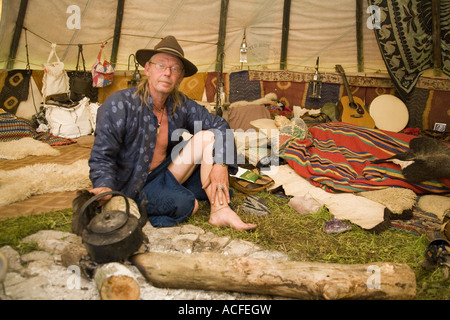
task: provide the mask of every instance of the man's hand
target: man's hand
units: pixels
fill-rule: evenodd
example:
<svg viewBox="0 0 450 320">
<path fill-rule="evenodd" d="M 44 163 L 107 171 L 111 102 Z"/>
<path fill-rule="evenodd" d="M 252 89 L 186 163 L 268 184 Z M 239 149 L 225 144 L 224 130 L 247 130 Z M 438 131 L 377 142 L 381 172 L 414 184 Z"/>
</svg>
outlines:
<svg viewBox="0 0 450 320">
<path fill-rule="evenodd" d="M 113 190 L 108 187 L 98 187 L 100 188 L 96 188 L 89 190 L 89 192 L 94 194 L 95 195 L 111 191 Z M 98 199 L 99 206 L 102 206 L 108 201 L 112 198 L 112 195 L 108 195 Z"/>
<path fill-rule="evenodd" d="M 209 186 L 211 186 L 211 204 L 215 204 L 216 196 L 217 193 L 217 198 L 220 204 L 224 204 L 224 199 L 228 203 L 232 202 L 231 201 L 229 193 L 229 177 L 228 170 L 227 166 L 219 164 L 214 164 L 211 171 L 209 176 L 202 187 L 205 189 Z"/>
</svg>

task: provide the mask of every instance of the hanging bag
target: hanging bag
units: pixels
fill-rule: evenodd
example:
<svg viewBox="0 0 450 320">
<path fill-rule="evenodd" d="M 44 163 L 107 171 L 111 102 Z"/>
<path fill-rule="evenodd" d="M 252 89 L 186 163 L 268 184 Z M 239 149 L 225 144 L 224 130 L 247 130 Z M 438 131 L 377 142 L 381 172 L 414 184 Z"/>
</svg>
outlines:
<svg viewBox="0 0 450 320">
<path fill-rule="evenodd" d="M 90 72 L 86 72 L 84 55 L 83 54 L 83 48 L 81 44 L 79 44 L 78 47 L 79 48 L 77 61 L 76 70 L 70 74 L 70 99 L 73 101 L 79 101 L 86 96 L 90 98 L 89 95 L 91 91 L 92 85 L 92 76 Z M 79 70 L 80 58 L 81 58 L 83 66 L 83 71 Z"/>
<path fill-rule="evenodd" d="M 102 43 L 101 48 L 96 61 L 92 68 L 93 87 L 104 87 L 110 85 L 113 81 L 114 72 L 114 68 L 109 62 L 105 60 L 101 64 L 101 58 L 104 46 Z"/>
<path fill-rule="evenodd" d="M 60 61 L 60 60 L 56 52 L 56 44 L 52 44 L 51 49 L 52 47 L 47 63 L 43 65 L 44 69 L 43 83 L 42 92 L 44 100 L 49 96 L 63 94 L 68 94 L 70 91 L 69 78 L 64 68 L 64 63 Z M 54 55 L 57 61 L 55 62 L 50 62 Z"/>
<path fill-rule="evenodd" d="M 63 107 L 56 105 L 47 104 L 45 107 L 45 116 L 50 128 L 50 133 L 54 136 L 66 138 L 79 138 L 80 136 L 89 135 L 92 131 L 90 108 L 90 103 L 89 98 L 85 97 L 78 104 L 73 107 Z"/>
</svg>

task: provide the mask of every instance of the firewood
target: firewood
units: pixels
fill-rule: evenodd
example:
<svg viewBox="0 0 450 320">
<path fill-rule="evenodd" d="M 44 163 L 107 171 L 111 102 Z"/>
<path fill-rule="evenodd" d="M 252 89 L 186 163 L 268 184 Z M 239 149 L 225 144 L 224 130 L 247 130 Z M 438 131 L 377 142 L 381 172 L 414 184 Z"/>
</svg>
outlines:
<svg viewBox="0 0 450 320">
<path fill-rule="evenodd" d="M 133 256 L 132 261 L 151 284 L 157 287 L 228 291 L 232 291 L 280 296 L 303 299 L 412 299 L 416 293 L 416 282 L 414 273 L 407 264 L 386 263 L 356 264 L 352 265 L 324 263 L 270 260 L 245 257 L 232 258 L 216 253 L 203 253 L 188 255 L 173 253 L 163 253 L 151 252 Z"/>
<path fill-rule="evenodd" d="M 135 276 L 125 265 L 118 263 L 109 263 L 101 266 L 95 271 L 94 280 L 99 291 L 102 300 L 135 300 L 139 299 L 140 293 L 140 289 Z"/>
</svg>

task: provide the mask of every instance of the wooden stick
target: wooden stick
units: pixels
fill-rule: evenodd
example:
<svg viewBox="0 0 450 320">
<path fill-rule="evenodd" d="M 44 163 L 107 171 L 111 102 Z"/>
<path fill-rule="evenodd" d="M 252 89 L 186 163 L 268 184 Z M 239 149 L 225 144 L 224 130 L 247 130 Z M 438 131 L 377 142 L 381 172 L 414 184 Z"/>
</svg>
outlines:
<svg viewBox="0 0 450 320">
<path fill-rule="evenodd" d="M 357 56 L 358 72 L 364 72 L 364 38 L 363 27 L 364 29 L 363 22 L 364 11 L 363 8 L 363 0 L 357 0 L 356 3 L 356 38 Z"/>
<path fill-rule="evenodd" d="M 282 27 L 281 53 L 280 56 L 280 70 L 286 70 L 287 68 L 287 61 L 288 47 L 289 31 L 290 27 L 291 7 L 291 0 L 284 0 L 283 16 Z"/>
<path fill-rule="evenodd" d="M 131 260 L 140 270 L 149 282 L 158 287 L 196 289 L 226 291 L 232 291 L 281 296 L 303 299 L 412 299 L 416 293 L 416 282 L 414 272 L 406 264 L 379 263 L 351 265 L 305 262 L 268 260 L 244 257 L 236 258 L 231 258 L 215 253 L 203 253 L 188 255 L 173 253 L 159 253 L 153 252 L 136 255 Z"/>
<path fill-rule="evenodd" d="M 440 0 L 432 0 L 432 37 L 433 53 L 434 75 L 437 76 L 441 76 L 442 66 L 442 62 L 441 39 L 441 29 L 440 6 Z"/>
</svg>

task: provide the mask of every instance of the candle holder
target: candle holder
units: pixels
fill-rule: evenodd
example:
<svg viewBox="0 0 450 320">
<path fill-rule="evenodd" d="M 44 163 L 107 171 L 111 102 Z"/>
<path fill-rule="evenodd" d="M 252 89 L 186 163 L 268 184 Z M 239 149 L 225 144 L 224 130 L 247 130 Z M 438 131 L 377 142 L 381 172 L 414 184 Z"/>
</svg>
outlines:
<svg viewBox="0 0 450 320">
<path fill-rule="evenodd" d="M 319 99 L 321 98 L 321 94 L 322 84 L 321 77 L 318 70 L 319 64 L 319 56 L 316 61 L 316 63 L 315 72 L 311 81 L 310 84 L 311 89 L 310 92 L 309 96 L 310 98 Z"/>
</svg>

